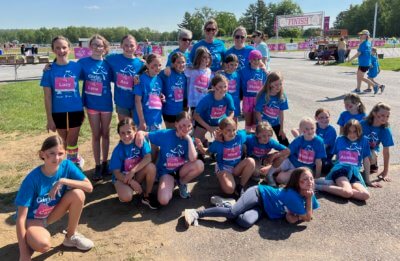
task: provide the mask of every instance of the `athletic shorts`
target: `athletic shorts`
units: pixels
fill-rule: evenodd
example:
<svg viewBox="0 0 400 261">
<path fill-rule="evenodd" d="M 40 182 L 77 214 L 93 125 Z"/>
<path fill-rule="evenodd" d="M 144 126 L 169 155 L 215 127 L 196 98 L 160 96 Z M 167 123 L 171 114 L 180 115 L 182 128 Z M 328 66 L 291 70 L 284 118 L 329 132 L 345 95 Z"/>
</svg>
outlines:
<svg viewBox="0 0 400 261">
<path fill-rule="evenodd" d="M 79 127 L 82 125 L 84 118 L 84 111 L 76 111 L 74 112 L 70 112 L 52 113 L 53 120 L 55 124 L 57 129 L 66 129 Z"/>
<path fill-rule="evenodd" d="M 173 123 L 177 122 L 176 121 L 176 115 L 171 115 L 163 114 L 163 116 L 164 122 Z"/>
<path fill-rule="evenodd" d="M 228 173 L 233 175 L 234 169 L 234 167 L 233 166 L 225 165 L 219 165 L 218 163 L 216 164 L 215 165 L 215 173 L 217 174 L 222 171 L 228 172 Z"/>
<path fill-rule="evenodd" d="M 101 115 L 113 113 L 109 111 L 102 111 L 91 109 L 86 109 L 87 113 L 87 114 L 94 115 Z"/>
<path fill-rule="evenodd" d="M 336 178 L 337 179 L 341 177 L 346 177 L 348 176 L 347 173 L 348 170 L 344 168 L 341 168 L 332 173 L 332 177 L 331 175 L 332 180 L 336 182 Z M 349 181 L 352 184 L 360 181 L 357 177 L 353 175 Z"/>
<path fill-rule="evenodd" d="M 368 71 L 370 67 L 368 66 L 359 66 L 358 69 L 359 70 L 365 73 L 366 72 Z"/>
<path fill-rule="evenodd" d="M 133 109 L 129 109 L 120 107 L 116 105 L 116 112 L 121 115 L 128 117 L 133 118 Z"/>
<path fill-rule="evenodd" d="M 243 106 L 243 112 L 246 113 L 250 113 L 254 112 L 256 103 L 256 97 L 244 97 L 243 99 L 243 103 L 242 108 Z"/>
</svg>

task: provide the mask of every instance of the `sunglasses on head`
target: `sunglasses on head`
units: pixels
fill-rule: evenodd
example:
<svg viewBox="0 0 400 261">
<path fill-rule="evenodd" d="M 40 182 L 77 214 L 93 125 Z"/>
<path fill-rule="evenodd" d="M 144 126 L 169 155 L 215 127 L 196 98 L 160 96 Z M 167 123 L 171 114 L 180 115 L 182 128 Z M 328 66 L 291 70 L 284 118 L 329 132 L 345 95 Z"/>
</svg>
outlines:
<svg viewBox="0 0 400 261">
<path fill-rule="evenodd" d="M 183 41 L 191 42 L 193 40 L 189 38 L 181 38 L 182 42 Z"/>
<path fill-rule="evenodd" d="M 208 32 L 214 32 L 218 29 L 214 28 L 206 28 L 205 30 Z"/>
<path fill-rule="evenodd" d="M 235 39 L 244 39 L 245 37 L 246 36 L 239 35 L 235 35 Z"/>
</svg>

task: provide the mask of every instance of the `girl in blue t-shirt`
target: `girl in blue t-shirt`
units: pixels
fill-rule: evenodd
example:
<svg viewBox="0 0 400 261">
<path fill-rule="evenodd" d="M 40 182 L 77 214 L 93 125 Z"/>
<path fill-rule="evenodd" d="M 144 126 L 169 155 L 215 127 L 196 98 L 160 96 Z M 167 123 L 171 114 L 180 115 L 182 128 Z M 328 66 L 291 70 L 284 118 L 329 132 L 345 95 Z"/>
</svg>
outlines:
<svg viewBox="0 0 400 261">
<path fill-rule="evenodd" d="M 233 99 L 231 95 L 227 93 L 228 85 L 228 81 L 225 76 L 218 74 L 211 81 L 212 88 L 210 93 L 206 95 L 203 99 L 201 99 L 194 113 L 193 117 L 195 121 L 195 127 L 193 137 L 201 140 L 203 144 L 209 143 L 206 140 L 205 135 L 208 131 L 214 138 L 215 134 L 215 131 L 218 127 L 219 122 L 223 119 L 227 117 L 233 119 L 235 109 Z"/>
<path fill-rule="evenodd" d="M 255 110 L 256 102 L 256 97 L 259 92 L 267 81 L 267 75 L 265 71 L 262 67 L 262 54 L 257 50 L 252 50 L 249 55 L 250 66 L 246 66 L 240 71 L 241 85 L 242 90 L 243 94 L 243 110 L 245 121 L 245 129 L 250 132 L 254 132 L 256 125 L 256 114 Z"/>
<path fill-rule="evenodd" d="M 394 145 L 391 128 L 389 126 L 389 118 L 391 109 L 389 105 L 381 102 L 378 102 L 373 108 L 365 120 L 361 121 L 361 125 L 363 130 L 364 137 L 368 140 L 371 152 L 370 160 L 371 166 L 371 173 L 375 173 L 378 172 L 378 154 L 380 150 L 380 142 L 383 146 L 383 152 L 382 150 L 384 167 L 382 172 L 377 176 L 385 181 L 390 181 L 390 178 L 388 177 L 389 171 L 390 147 Z"/>
<path fill-rule="evenodd" d="M 198 219 L 206 217 L 224 217 L 228 219 L 233 220 L 240 226 L 244 228 L 250 228 L 266 213 L 269 219 L 279 219 L 284 218 L 290 223 L 296 223 L 304 221 L 308 222 L 312 220 L 313 211 L 319 208 L 319 203 L 314 194 L 314 179 L 311 172 L 308 168 L 302 167 L 294 170 L 285 188 L 276 188 L 265 185 L 257 185 L 249 188 L 238 200 L 234 205 L 225 204 L 221 206 L 200 210 L 190 209 L 186 209 L 184 213 L 185 222 L 188 227 L 191 225 L 198 225 Z"/>
<path fill-rule="evenodd" d="M 123 51 L 123 54 L 112 54 L 107 56 L 106 60 L 110 65 L 114 74 L 114 100 L 116 107 L 116 111 L 118 115 L 118 121 L 120 121 L 127 117 L 133 117 L 133 112 L 135 108 L 133 89 L 135 76 L 143 66 L 144 62 L 135 55 L 137 44 L 135 37 L 128 34 L 123 37 L 120 44 Z"/>
<path fill-rule="evenodd" d="M 375 94 L 377 93 L 380 88 L 382 94 L 385 88 L 385 85 L 382 85 L 375 81 L 375 79 L 378 75 L 380 72 L 379 60 L 378 57 L 377 50 L 376 48 L 372 48 L 371 53 L 371 65 L 369 69 L 367 74 L 368 76 L 368 78 L 373 84 L 374 82 L 374 86 L 370 85 L 369 83 L 368 89 L 372 89 L 373 86 L 374 93 Z"/>
<path fill-rule="evenodd" d="M 142 195 L 142 203 L 148 206 L 152 209 L 158 209 L 158 203 L 155 198 L 151 197 L 151 193 L 156 175 L 156 167 L 151 161 L 151 149 L 148 141 L 144 140 L 141 147 L 136 146 L 134 142 L 136 134 L 136 129 L 132 119 L 126 118 L 119 122 L 117 127 L 117 131 L 120 137 L 120 141 L 114 149 L 110 161 L 110 169 L 113 174 L 112 180 L 120 201 L 123 202 L 131 202 L 134 191 Z M 146 188 L 144 192 L 141 185 L 142 181 L 146 183 Z"/>
<path fill-rule="evenodd" d="M 33 170 L 25 177 L 17 194 L 15 201 L 17 207 L 16 222 L 16 230 L 20 254 L 20 260 L 30 260 L 34 250 L 43 253 L 47 251 L 51 248 L 50 242 L 51 236 L 46 227 L 60 219 L 68 212 L 68 225 L 66 229 L 67 232 L 62 245 L 69 247 L 76 247 L 81 250 L 89 250 L 94 246 L 93 242 L 77 232 L 79 222 L 85 199 L 85 192 L 92 192 L 93 188 L 91 183 L 82 172 L 70 160 L 64 160 L 65 152 L 65 144 L 60 136 L 49 136 L 43 143 L 38 155 L 43 161 L 43 165 L 39 166 Z"/>
<path fill-rule="evenodd" d="M 182 52 L 177 52 L 172 55 L 171 60 L 171 69 L 167 76 L 166 69 L 159 74 L 163 82 L 162 88 L 162 92 L 165 97 L 165 102 L 162 109 L 163 116 L 164 122 L 167 128 L 173 129 L 175 125 L 176 115 L 183 111 L 184 107 L 184 101 L 188 102 L 187 101 L 186 95 L 187 79 L 184 72 L 186 65 L 186 61 L 185 56 Z"/>
<path fill-rule="evenodd" d="M 343 135 L 343 128 L 346 123 L 351 119 L 355 119 L 359 121 L 360 121 L 366 117 L 366 112 L 365 114 L 366 109 L 359 95 L 352 93 L 350 93 L 344 96 L 344 102 L 345 108 L 346 110 L 341 113 L 337 122 L 337 123 L 340 127 L 340 135 Z"/>
<path fill-rule="evenodd" d="M 371 196 L 366 188 L 366 185 L 374 187 L 381 187 L 380 183 L 370 181 L 370 160 L 369 162 L 370 152 L 369 145 L 367 139 L 362 136 L 362 128 L 360 124 L 357 120 L 353 119 L 345 123 L 343 136 L 338 137 L 332 152 L 336 155 L 337 161 L 332 169 L 325 179 L 323 178 L 316 180 L 316 189 L 346 198 L 352 198 L 360 200 L 366 200 Z M 364 168 L 364 179 L 360 172 L 360 169 L 363 164 Z"/>
<path fill-rule="evenodd" d="M 217 163 L 215 166 L 215 171 L 222 191 L 227 194 L 234 194 L 239 197 L 243 192 L 246 185 L 249 179 L 253 174 L 255 169 L 255 160 L 249 157 L 241 158 L 244 151 L 244 147 L 246 140 L 246 132 L 243 130 L 237 131 L 237 123 L 231 118 L 223 118 L 219 124 L 219 128 L 221 135 L 212 143 L 208 149 L 205 149 L 200 139 L 195 139 L 197 147 L 202 154 L 210 153 L 215 153 Z M 240 181 L 238 185 L 235 182 L 235 177 L 240 177 Z"/>
<path fill-rule="evenodd" d="M 61 36 L 57 36 L 52 40 L 51 47 L 56 56 L 56 60 L 49 69 L 44 71 L 40 84 L 43 88 L 47 121 L 47 131 L 57 131 L 63 140 L 66 147 L 67 158 L 82 168 L 84 162 L 82 157 L 78 153 L 78 140 L 80 129 L 84 119 L 83 106 L 79 88 L 79 80 L 82 73 L 82 69 L 81 64 L 67 60 L 70 52 L 70 44 L 67 38 Z"/>
<path fill-rule="evenodd" d="M 228 93 L 233 97 L 235 109 L 234 114 L 234 118 L 236 122 L 238 122 L 238 118 L 240 115 L 241 110 L 240 107 L 240 98 L 241 86 L 240 75 L 237 70 L 239 62 L 238 57 L 234 54 L 230 54 L 226 56 L 225 61 L 225 69 L 220 73 L 223 75 L 228 79 Z"/>
<path fill-rule="evenodd" d="M 262 121 L 258 123 L 254 134 L 247 135 L 246 142 L 246 151 L 247 155 L 255 159 L 256 163 L 256 170 L 253 176 L 257 177 L 261 175 L 264 177 L 266 176 L 271 166 L 276 168 L 280 166 L 283 161 L 290 155 L 290 150 L 285 146 L 281 144 L 276 140 L 272 138 L 273 134 L 273 130 L 270 124 L 266 121 Z"/>
<path fill-rule="evenodd" d="M 184 111 L 177 115 L 175 125 L 175 129 L 159 130 L 151 132 L 137 132 L 140 136 L 136 139 L 139 146 L 146 135 L 152 144 L 153 145 L 158 146 L 160 150 L 158 154 L 157 169 L 157 177 L 159 181 L 158 194 L 158 200 L 161 205 L 167 205 L 172 198 L 174 188 L 175 186 L 175 181 L 179 187 L 180 196 L 183 198 L 189 198 L 190 194 L 188 190 L 187 184 L 202 173 L 204 170 L 204 165 L 202 161 L 197 159 L 197 152 L 190 134 L 192 127 L 192 120 L 188 112 Z"/>
<path fill-rule="evenodd" d="M 90 39 L 89 43 L 92 53 L 91 57 L 82 58 L 77 62 L 82 65 L 83 92 L 83 104 L 86 108 L 87 114 L 92 132 L 92 146 L 93 154 L 96 166 L 94 174 L 92 178 L 94 181 L 101 180 L 104 176 L 108 174 L 108 168 L 107 164 L 108 158 L 110 138 L 110 126 L 113 109 L 111 87 L 111 82 L 113 78 L 113 74 L 110 65 L 104 60 L 104 56 L 109 52 L 109 43 L 102 35 L 95 35 Z M 100 155 L 102 155 L 102 163 L 100 166 Z"/>
<path fill-rule="evenodd" d="M 255 108 L 257 121 L 259 122 L 263 120 L 268 121 L 271 125 L 279 142 L 285 146 L 289 146 L 289 142 L 286 136 L 284 129 L 284 111 L 288 109 L 288 104 L 286 95 L 283 89 L 283 78 L 280 72 L 271 72 L 268 76 L 266 83 L 257 95 Z"/>
<path fill-rule="evenodd" d="M 133 93 L 135 94 L 135 101 L 134 122 L 139 125 L 138 129 L 144 131 L 151 131 L 161 129 L 162 121 L 162 110 L 163 102 L 165 102 L 165 97 L 161 90 L 163 85 L 161 79 L 158 75 L 160 72 L 162 66 L 160 57 L 156 54 L 149 54 L 146 60 L 146 64 L 142 70 L 146 71 L 139 76 L 139 83 L 135 85 Z"/>
</svg>

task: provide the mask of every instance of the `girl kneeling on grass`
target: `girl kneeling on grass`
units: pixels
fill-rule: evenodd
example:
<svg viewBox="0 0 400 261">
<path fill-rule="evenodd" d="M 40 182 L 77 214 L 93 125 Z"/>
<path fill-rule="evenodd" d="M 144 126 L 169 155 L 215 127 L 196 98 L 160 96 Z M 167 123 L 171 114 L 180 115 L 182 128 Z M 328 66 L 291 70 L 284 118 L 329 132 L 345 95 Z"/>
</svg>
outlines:
<svg viewBox="0 0 400 261">
<path fill-rule="evenodd" d="M 81 250 L 89 250 L 94 246 L 93 242 L 76 231 L 83 208 L 85 199 L 85 192 L 92 192 L 93 188 L 91 183 L 82 172 L 70 160 L 64 160 L 65 152 L 63 140 L 58 136 L 51 136 L 44 141 L 39 153 L 39 157 L 44 161 L 43 165 L 39 166 L 33 170 L 25 177 L 17 194 L 15 202 L 17 208 L 16 229 L 20 253 L 20 260 L 30 260 L 34 250 L 43 253 L 49 250 L 51 246 L 50 241 L 51 236 L 46 227 L 58 220 L 68 213 L 68 224 L 67 233 L 62 245 L 69 247 L 75 247 Z"/>
<path fill-rule="evenodd" d="M 198 226 L 198 219 L 206 217 L 225 217 L 234 221 L 240 226 L 244 228 L 249 228 L 257 222 L 262 217 L 263 210 L 270 219 L 276 219 L 285 218 L 290 223 L 295 223 L 301 221 L 311 221 L 314 209 L 319 208 L 319 204 L 314 194 L 314 179 L 311 172 L 308 168 L 302 167 L 294 170 L 285 188 L 276 188 L 266 185 L 257 185 L 249 188 L 239 199 L 233 206 L 225 205 L 218 207 L 209 208 L 204 210 L 186 209 L 184 213 L 185 220 L 188 227 L 193 224 Z"/>
<path fill-rule="evenodd" d="M 216 153 L 216 159 L 217 163 L 215 166 L 215 171 L 222 190 L 225 194 L 236 194 L 236 196 L 240 196 L 243 192 L 246 185 L 249 179 L 253 174 L 255 169 L 255 159 L 247 157 L 242 160 L 243 148 L 246 141 L 246 132 L 243 130 L 237 131 L 237 123 L 231 118 L 225 118 L 220 121 L 219 126 L 222 136 L 222 141 L 215 140 L 208 149 L 204 148 L 200 140 L 196 138 L 196 143 L 197 147 L 202 154 L 209 153 Z M 240 182 L 236 185 L 235 177 L 240 177 Z"/>
<path fill-rule="evenodd" d="M 149 143 L 144 139 L 143 144 L 140 148 L 134 142 L 136 131 L 133 121 L 129 118 L 125 118 L 118 123 L 117 130 L 120 137 L 120 141 L 113 151 L 110 163 L 110 168 L 112 171 L 113 175 L 112 179 L 120 201 L 123 202 L 129 202 L 132 200 L 133 192 L 135 191 L 140 194 L 142 193 L 141 183 L 145 181 L 146 183 L 146 189 L 143 193 L 142 199 L 142 203 L 148 206 L 152 209 L 157 209 L 159 204 L 155 198 L 151 197 L 151 193 L 156 175 L 156 169 L 153 163 L 151 163 L 151 151 Z"/>
</svg>

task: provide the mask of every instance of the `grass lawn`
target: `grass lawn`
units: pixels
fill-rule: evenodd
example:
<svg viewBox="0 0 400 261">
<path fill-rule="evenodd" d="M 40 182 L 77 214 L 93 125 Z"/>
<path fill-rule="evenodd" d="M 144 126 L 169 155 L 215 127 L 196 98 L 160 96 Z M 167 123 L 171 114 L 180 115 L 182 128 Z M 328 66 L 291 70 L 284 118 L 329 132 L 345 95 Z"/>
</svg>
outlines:
<svg viewBox="0 0 400 261">
<path fill-rule="evenodd" d="M 379 62 L 381 70 L 385 70 L 400 71 L 400 58 L 386 58 L 384 59 L 380 59 Z M 356 67 L 357 65 L 347 62 L 345 63 L 339 65 L 341 66 Z"/>
</svg>

